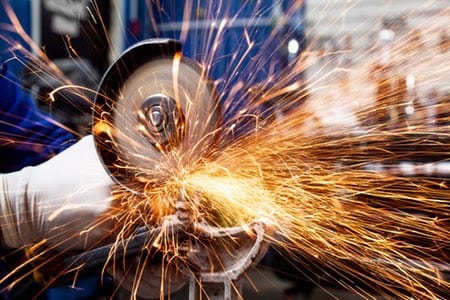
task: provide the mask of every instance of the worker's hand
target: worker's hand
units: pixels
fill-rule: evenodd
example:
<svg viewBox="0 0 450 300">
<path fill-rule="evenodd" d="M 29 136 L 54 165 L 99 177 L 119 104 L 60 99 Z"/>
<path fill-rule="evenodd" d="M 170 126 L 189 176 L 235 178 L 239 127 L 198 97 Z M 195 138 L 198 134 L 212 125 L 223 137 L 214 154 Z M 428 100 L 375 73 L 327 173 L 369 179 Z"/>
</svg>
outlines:
<svg viewBox="0 0 450 300">
<path fill-rule="evenodd" d="M 90 248 L 103 240 L 110 230 L 112 221 L 108 217 L 108 213 L 112 200 L 110 192 L 113 183 L 109 176 L 104 169 L 97 154 L 92 136 L 87 136 L 72 146 L 46 162 L 34 167 L 27 167 L 17 172 L 0 175 L 0 222 L 3 241 L 8 247 L 15 248 L 42 241 L 59 250 L 81 250 Z"/>
<path fill-rule="evenodd" d="M 117 284 L 133 299 L 137 296 L 141 299 L 158 299 L 163 295 L 168 295 L 182 288 L 189 280 L 188 276 L 174 260 L 169 263 L 164 263 L 160 260 L 153 260 L 150 256 L 145 259 L 141 257 L 137 257 L 127 260 L 124 265 L 120 265 L 116 264 L 114 267 L 110 267 L 108 271 L 114 278 Z"/>
</svg>

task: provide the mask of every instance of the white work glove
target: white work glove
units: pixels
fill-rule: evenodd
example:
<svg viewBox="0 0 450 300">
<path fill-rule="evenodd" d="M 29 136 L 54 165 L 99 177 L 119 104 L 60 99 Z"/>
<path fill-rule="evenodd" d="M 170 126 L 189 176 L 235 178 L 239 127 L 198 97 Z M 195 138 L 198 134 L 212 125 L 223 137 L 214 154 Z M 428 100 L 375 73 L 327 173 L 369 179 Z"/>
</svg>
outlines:
<svg viewBox="0 0 450 300">
<path fill-rule="evenodd" d="M 17 248 L 45 240 L 46 244 L 58 250 L 83 250 L 91 248 L 104 239 L 112 227 L 108 211 L 112 203 L 112 198 L 110 192 L 113 182 L 99 160 L 92 136 L 87 136 L 61 153 L 46 162 L 34 167 L 27 167 L 17 172 L 0 175 L 0 224 L 4 244 L 11 248 Z"/>
<path fill-rule="evenodd" d="M 108 271 L 114 278 L 119 286 L 124 289 L 127 294 L 126 297 L 132 299 L 160 299 L 162 295 L 167 295 L 175 292 L 182 288 L 190 280 L 185 271 L 181 270 L 180 266 L 173 261 L 170 264 L 164 263 L 159 259 L 154 260 L 149 256 L 145 259 L 139 256 L 132 259 L 128 259 L 125 266 L 116 264 L 114 267 L 110 267 Z"/>
</svg>

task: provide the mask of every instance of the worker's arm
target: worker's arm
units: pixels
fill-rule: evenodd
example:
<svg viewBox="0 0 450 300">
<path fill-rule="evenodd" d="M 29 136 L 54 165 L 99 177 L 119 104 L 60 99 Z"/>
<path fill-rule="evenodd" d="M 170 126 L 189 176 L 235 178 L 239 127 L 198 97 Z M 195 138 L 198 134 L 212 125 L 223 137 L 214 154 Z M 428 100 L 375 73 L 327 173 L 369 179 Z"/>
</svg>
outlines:
<svg viewBox="0 0 450 300">
<path fill-rule="evenodd" d="M 112 227 L 109 212 L 112 202 L 110 191 L 113 183 L 109 176 L 104 169 L 97 154 L 92 136 L 87 136 L 69 148 L 46 162 L 36 166 L 28 167 L 16 172 L 0 175 L 0 221 L 3 243 L 10 248 L 16 248 L 42 241 L 58 250 L 81 250 L 90 248 L 101 242 L 109 234 Z"/>
<path fill-rule="evenodd" d="M 6 64 L 0 63 L 0 172 L 9 172 L 18 170 L 26 166 L 35 165 L 43 162 L 72 145 L 76 140 L 73 135 L 59 125 L 47 115 L 40 112 L 35 105 L 30 94 L 23 91 L 18 80 L 7 69 Z"/>
<path fill-rule="evenodd" d="M 0 175 L 0 222 L 3 244 L 11 248 L 17 248 L 42 241 L 53 248 L 61 251 L 72 250 L 81 251 L 105 244 L 105 238 L 111 235 L 114 226 L 111 212 L 114 201 L 110 193 L 113 182 L 105 171 L 97 154 L 92 136 L 87 136 L 77 143 L 43 164 L 32 167 L 27 167 L 17 172 Z M 176 268 L 175 264 L 163 267 L 160 261 L 153 262 L 150 257 L 142 265 L 136 264 L 132 257 L 125 271 L 122 263 L 118 263 L 115 268 L 110 269 L 111 273 L 118 283 L 127 290 L 144 298 L 175 291 L 183 286 L 188 280 L 185 274 Z"/>
</svg>

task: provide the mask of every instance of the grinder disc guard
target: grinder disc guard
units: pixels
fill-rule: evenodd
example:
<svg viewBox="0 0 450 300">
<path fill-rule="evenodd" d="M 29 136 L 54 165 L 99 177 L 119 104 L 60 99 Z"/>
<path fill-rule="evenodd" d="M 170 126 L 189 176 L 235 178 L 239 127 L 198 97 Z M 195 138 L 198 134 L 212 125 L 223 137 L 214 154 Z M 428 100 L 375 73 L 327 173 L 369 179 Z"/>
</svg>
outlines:
<svg viewBox="0 0 450 300">
<path fill-rule="evenodd" d="M 210 156 L 216 144 L 220 123 L 220 110 L 218 98 L 213 85 L 195 62 L 181 56 L 179 43 L 172 40 L 149 40 L 140 43 L 125 51 L 108 70 L 103 78 L 98 91 L 95 103 L 93 133 L 105 167 L 118 182 L 134 190 L 142 184 L 154 184 Z"/>
</svg>

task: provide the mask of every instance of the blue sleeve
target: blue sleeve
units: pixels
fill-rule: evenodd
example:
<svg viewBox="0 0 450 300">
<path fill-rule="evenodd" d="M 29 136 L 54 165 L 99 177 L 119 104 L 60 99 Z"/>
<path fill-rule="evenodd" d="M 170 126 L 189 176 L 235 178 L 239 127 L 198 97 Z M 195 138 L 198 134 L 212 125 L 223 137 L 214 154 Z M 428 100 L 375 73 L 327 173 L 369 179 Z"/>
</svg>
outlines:
<svg viewBox="0 0 450 300">
<path fill-rule="evenodd" d="M 30 94 L 23 91 L 18 83 L 18 81 L 7 69 L 5 65 L 0 65 L 0 156 L 0 173 L 9 172 L 21 169 L 26 166 L 35 165 L 47 160 L 71 145 L 76 141 L 73 135 L 59 126 L 47 115 L 39 111 L 35 105 Z"/>
</svg>

